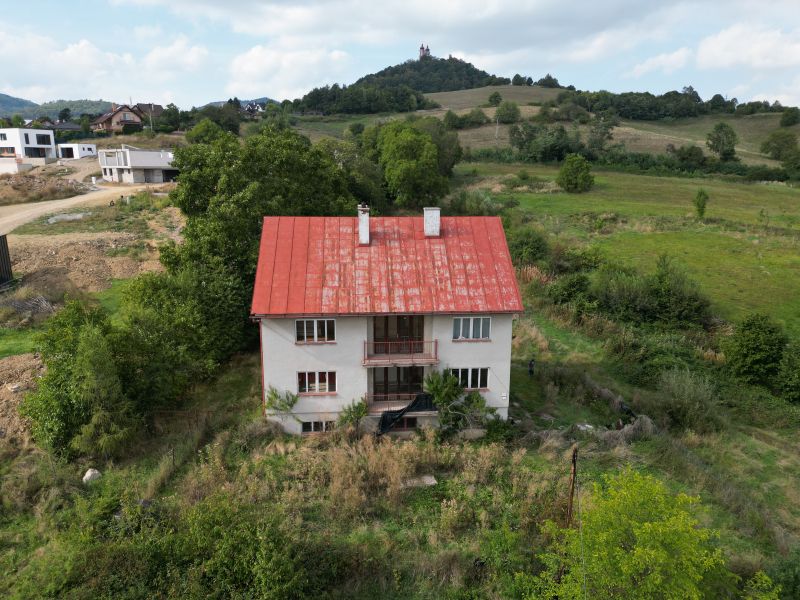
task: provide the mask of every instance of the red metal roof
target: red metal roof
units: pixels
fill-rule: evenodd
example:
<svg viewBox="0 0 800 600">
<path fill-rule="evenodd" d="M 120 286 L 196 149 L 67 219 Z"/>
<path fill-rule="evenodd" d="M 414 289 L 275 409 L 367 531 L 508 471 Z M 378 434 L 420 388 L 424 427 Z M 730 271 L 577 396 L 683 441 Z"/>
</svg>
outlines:
<svg viewBox="0 0 800 600">
<path fill-rule="evenodd" d="M 441 217 L 440 237 L 425 237 L 422 217 L 370 217 L 370 246 L 359 246 L 357 217 L 284 217 L 264 217 L 251 314 L 255 316 L 340 315 L 522 312 L 523 307 L 501 220 L 497 217 Z"/>
</svg>

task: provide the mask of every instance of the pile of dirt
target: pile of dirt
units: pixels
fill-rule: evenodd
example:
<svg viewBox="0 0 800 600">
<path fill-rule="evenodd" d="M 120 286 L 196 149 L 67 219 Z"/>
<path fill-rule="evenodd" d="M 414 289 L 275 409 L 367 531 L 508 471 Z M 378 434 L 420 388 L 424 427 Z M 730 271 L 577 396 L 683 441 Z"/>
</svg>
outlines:
<svg viewBox="0 0 800 600">
<path fill-rule="evenodd" d="M 38 379 L 43 373 L 44 368 L 39 356 L 32 354 L 23 354 L 0 359 L 0 439 L 14 444 L 25 445 L 29 442 L 30 436 L 28 424 L 18 413 L 18 407 L 25 393 L 31 390 L 35 389 Z"/>
<path fill-rule="evenodd" d="M 5 204 L 65 198 L 85 193 L 90 190 L 92 186 L 70 179 L 52 176 L 48 177 L 30 174 L 7 174 L 0 177 L 0 204 Z"/>
<path fill-rule="evenodd" d="M 147 244 L 145 261 L 121 253 L 124 249 L 137 243 L 137 237 L 131 233 L 113 232 L 62 234 L 54 236 L 28 235 L 11 235 L 8 239 L 14 272 L 23 275 L 22 284 L 35 289 L 62 290 L 68 292 L 74 288 L 87 292 L 95 292 L 108 288 L 114 279 L 129 279 L 143 272 L 162 270 L 154 242 Z"/>
</svg>

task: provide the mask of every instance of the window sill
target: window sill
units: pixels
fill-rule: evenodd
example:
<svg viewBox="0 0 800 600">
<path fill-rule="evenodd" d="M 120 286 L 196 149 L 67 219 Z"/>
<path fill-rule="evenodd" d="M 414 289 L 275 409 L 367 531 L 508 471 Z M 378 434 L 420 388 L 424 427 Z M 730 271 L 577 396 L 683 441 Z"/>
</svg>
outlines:
<svg viewBox="0 0 800 600">
<path fill-rule="evenodd" d="M 338 396 L 338 392 L 302 392 L 298 393 L 298 396 L 303 397 L 307 397 L 330 396 Z"/>
<path fill-rule="evenodd" d="M 490 388 L 463 388 L 465 392 L 488 392 Z"/>
<path fill-rule="evenodd" d="M 454 343 L 487 343 L 492 341 L 491 338 L 470 339 L 466 338 L 460 338 L 450 340 Z"/>
<path fill-rule="evenodd" d="M 304 342 L 296 341 L 294 345 L 303 346 L 328 345 L 334 345 L 338 342 L 334 341 L 318 341 Z"/>
</svg>

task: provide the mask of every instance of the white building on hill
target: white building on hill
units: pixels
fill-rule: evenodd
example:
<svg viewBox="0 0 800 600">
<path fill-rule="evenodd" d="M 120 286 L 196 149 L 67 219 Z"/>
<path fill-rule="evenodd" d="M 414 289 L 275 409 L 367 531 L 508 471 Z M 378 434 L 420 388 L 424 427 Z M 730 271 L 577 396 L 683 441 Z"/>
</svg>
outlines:
<svg viewBox="0 0 800 600">
<path fill-rule="evenodd" d="M 0 128 L 0 173 L 15 173 L 55 161 L 57 157 L 53 131 L 45 129 L 8 128 Z"/>
<path fill-rule="evenodd" d="M 466 389 L 479 391 L 502 419 L 508 417 L 511 347 L 513 316 L 523 308 L 501 221 L 496 217 L 439 217 L 439 208 L 426 209 L 424 217 L 370 217 L 368 208 L 362 207 L 358 217 L 268 217 L 264 220 L 251 314 L 260 326 L 264 399 L 271 388 L 300 395 L 290 415 L 264 413 L 292 433 L 308 433 L 330 429 L 345 406 L 366 397 L 372 426 L 377 428 L 382 413 L 410 408 L 394 425 L 395 429 L 410 429 L 438 421 L 433 406 L 418 402 L 424 379 L 432 370 L 452 371 Z"/>
<path fill-rule="evenodd" d="M 97 155 L 97 149 L 95 144 L 83 143 L 67 143 L 58 145 L 58 158 L 64 160 L 80 159 L 81 158 L 95 156 Z"/>
<path fill-rule="evenodd" d="M 144 150 L 128 145 L 122 145 L 121 149 L 103 149 L 99 151 L 99 161 L 103 179 L 109 182 L 134 183 L 161 183 L 174 180 L 179 171 L 172 166 L 174 156 L 172 151 L 164 150 Z"/>
</svg>

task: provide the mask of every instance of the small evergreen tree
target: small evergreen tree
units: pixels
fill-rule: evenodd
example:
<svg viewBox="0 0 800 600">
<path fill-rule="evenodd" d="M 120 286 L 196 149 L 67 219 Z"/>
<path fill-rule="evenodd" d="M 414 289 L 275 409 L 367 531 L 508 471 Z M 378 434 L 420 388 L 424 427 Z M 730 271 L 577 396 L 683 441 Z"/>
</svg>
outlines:
<svg viewBox="0 0 800 600">
<path fill-rule="evenodd" d="M 694 198 L 693 202 L 695 209 L 696 215 L 699 220 L 703 220 L 705 216 L 707 203 L 709 198 L 708 194 L 705 190 L 701 188 L 697 192 Z"/>
<path fill-rule="evenodd" d="M 766 385 L 773 382 L 778 373 L 787 341 L 787 337 L 780 326 L 763 314 L 751 314 L 740 323 L 735 332 L 727 342 L 725 350 L 728 366 L 735 375 L 742 380 L 749 383 Z"/>
<path fill-rule="evenodd" d="M 566 191 L 572 193 L 579 193 L 587 191 L 594 185 L 594 178 L 591 173 L 591 168 L 590 164 L 583 156 L 576 154 L 568 154 L 558 174 L 556 181 L 559 186 Z"/>
<path fill-rule="evenodd" d="M 502 96 L 498 91 L 494 91 L 489 95 L 488 100 L 488 104 L 495 107 L 499 106 L 502 101 Z"/>
</svg>

